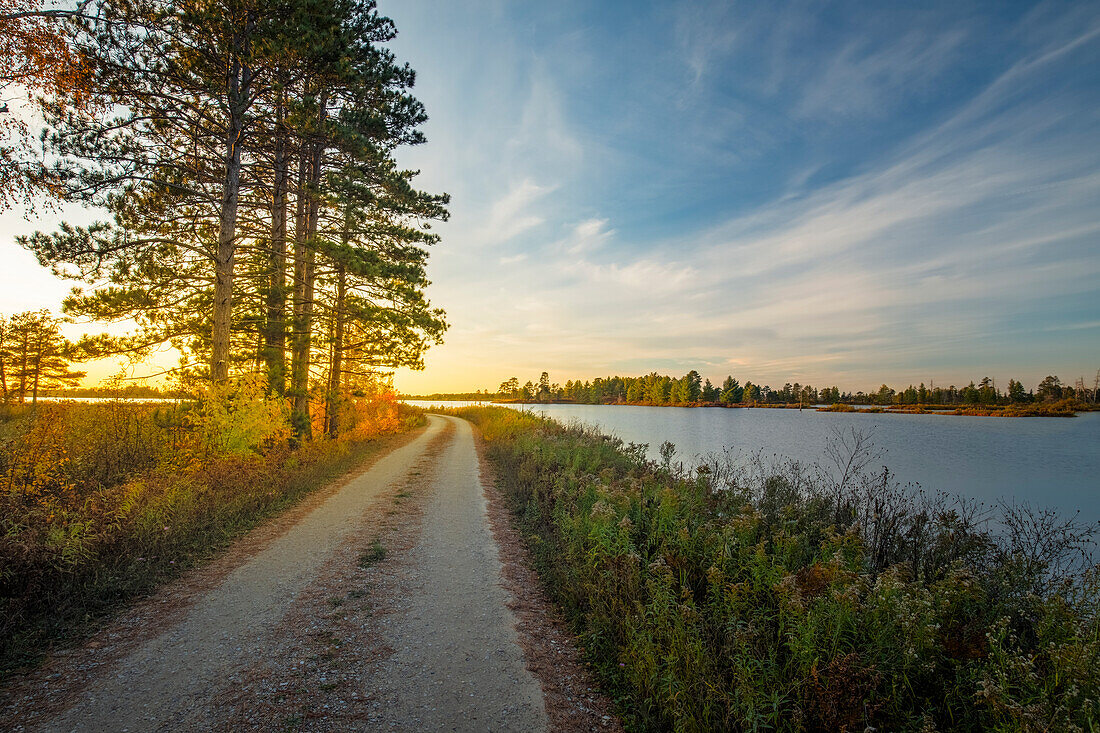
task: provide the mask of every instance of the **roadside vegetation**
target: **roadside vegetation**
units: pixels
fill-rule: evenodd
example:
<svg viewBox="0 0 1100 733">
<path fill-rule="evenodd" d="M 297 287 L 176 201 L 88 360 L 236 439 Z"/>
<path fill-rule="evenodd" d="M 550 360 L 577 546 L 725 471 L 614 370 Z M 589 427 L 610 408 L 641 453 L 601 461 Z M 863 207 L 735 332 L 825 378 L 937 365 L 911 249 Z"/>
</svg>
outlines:
<svg viewBox="0 0 1100 733">
<path fill-rule="evenodd" d="M 632 730 L 802 730 L 807 731 L 1096 730 L 1100 722 L 1100 576 L 1090 557 L 1097 528 L 1044 510 L 1006 504 L 991 512 L 960 498 L 910 493 L 897 485 L 865 438 L 856 432 L 835 434 L 820 468 L 758 459 L 744 465 L 717 455 L 692 472 L 681 469 L 670 443 L 661 447 L 662 462 L 646 461 L 646 446 L 628 445 L 578 426 L 569 427 L 514 410 L 481 407 L 456 411 L 481 429 L 500 484 L 510 500 L 546 587 L 580 634 L 588 658 Z"/>
<path fill-rule="evenodd" d="M 36 661 L 47 648 L 85 634 L 98 618 L 121 603 L 145 593 L 212 554 L 248 530 L 340 476 L 383 447 L 380 437 L 408 430 L 424 421 L 421 412 L 395 401 L 391 392 L 380 390 L 347 400 L 340 440 L 325 439 L 293 445 L 287 407 L 265 398 L 260 381 L 243 379 L 230 388 L 203 391 L 197 399 L 167 405 L 135 404 L 118 401 L 92 404 L 68 403 L 0 406 L 0 677 Z"/>
</svg>

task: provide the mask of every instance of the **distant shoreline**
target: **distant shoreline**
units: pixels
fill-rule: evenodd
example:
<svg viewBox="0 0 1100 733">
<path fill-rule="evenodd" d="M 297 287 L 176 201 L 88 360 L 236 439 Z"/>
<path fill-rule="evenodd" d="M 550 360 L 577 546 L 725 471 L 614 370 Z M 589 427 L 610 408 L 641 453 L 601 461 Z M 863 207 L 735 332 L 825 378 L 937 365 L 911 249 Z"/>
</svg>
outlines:
<svg viewBox="0 0 1100 733">
<path fill-rule="evenodd" d="M 882 405 L 835 403 L 831 405 L 788 403 L 736 403 L 728 404 L 717 402 L 668 403 L 636 402 L 614 402 L 586 403 L 569 400 L 537 400 L 478 398 L 403 395 L 399 399 L 421 401 L 447 401 L 505 405 L 512 404 L 535 405 L 556 404 L 602 406 L 635 406 L 692 408 L 753 409 L 781 409 L 826 412 L 885 414 L 912 414 L 990 417 L 1075 417 L 1078 412 L 1099 411 L 1100 406 L 1067 400 L 1044 404 L 1029 404 L 998 406 L 966 405 L 958 406 L 928 404 Z"/>
</svg>

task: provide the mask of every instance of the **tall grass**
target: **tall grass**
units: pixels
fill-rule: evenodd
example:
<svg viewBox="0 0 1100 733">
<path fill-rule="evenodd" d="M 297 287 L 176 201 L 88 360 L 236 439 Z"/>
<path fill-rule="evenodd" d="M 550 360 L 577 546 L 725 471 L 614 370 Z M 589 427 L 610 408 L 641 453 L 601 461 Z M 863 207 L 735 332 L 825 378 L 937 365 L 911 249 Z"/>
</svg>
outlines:
<svg viewBox="0 0 1100 733">
<path fill-rule="evenodd" d="M 83 633 L 94 620 L 119 603 L 151 589 L 350 468 L 375 449 L 377 436 L 404 430 L 422 420 L 420 413 L 384 398 L 361 407 L 351 440 L 317 441 L 292 450 L 285 441 L 266 440 L 245 450 L 229 450 L 242 444 L 240 424 L 214 435 L 202 409 L 188 405 L 160 406 L 121 403 L 39 405 L 37 410 L 7 408 L 0 415 L 0 675 L 33 662 L 50 646 Z M 246 415 L 248 425 L 257 422 L 254 410 Z M 256 435 L 271 435 L 264 427 Z"/>
<path fill-rule="evenodd" d="M 874 470 L 874 451 L 859 434 L 837 435 L 824 468 L 758 461 L 743 466 L 717 456 L 690 474 L 678 469 L 671 445 L 662 446 L 662 462 L 646 462 L 644 448 L 499 407 L 459 410 L 481 428 L 502 487 L 511 499 L 544 583 L 580 632 L 588 657 L 633 730 L 794 730 L 815 731 L 914 730 L 1096 730 L 1100 724 L 1100 627 L 1097 620 L 1100 580 L 1085 551 L 1095 529 L 1056 515 L 1013 506 L 995 517 L 962 500 L 909 494 L 886 471 Z"/>
</svg>

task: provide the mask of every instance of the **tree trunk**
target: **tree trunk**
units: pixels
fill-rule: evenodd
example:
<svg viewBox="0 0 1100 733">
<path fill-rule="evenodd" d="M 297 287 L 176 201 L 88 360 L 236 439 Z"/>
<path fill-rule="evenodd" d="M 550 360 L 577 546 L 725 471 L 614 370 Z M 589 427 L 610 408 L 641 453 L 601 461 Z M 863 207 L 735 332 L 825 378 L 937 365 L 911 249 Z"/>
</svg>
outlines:
<svg viewBox="0 0 1100 733">
<path fill-rule="evenodd" d="M 286 307 L 287 295 L 286 280 L 287 236 L 287 198 L 289 182 L 287 152 L 287 135 L 284 126 L 285 102 L 285 92 L 280 91 L 277 102 L 273 162 L 273 187 L 271 217 L 271 247 L 268 263 L 268 287 L 266 297 L 266 322 L 264 332 L 264 359 L 270 391 L 280 397 L 286 392 Z"/>
<path fill-rule="evenodd" d="M 6 372 L 7 355 L 6 344 L 10 335 L 9 327 L 3 316 L 0 316 L 0 393 L 2 393 L 2 404 L 7 404 L 9 400 Z"/>
<path fill-rule="evenodd" d="M 237 216 L 240 189 L 241 155 L 244 121 L 252 75 L 251 68 L 240 59 L 247 50 L 250 34 L 255 21 L 250 15 L 241 36 L 237 39 L 228 72 L 227 104 L 229 113 L 226 135 L 226 151 L 217 248 L 215 255 L 215 277 L 212 332 L 211 378 L 214 383 L 227 382 L 229 375 L 230 341 Z"/>
<path fill-rule="evenodd" d="M 309 158 L 303 157 L 299 178 L 300 184 L 304 181 L 305 185 L 299 188 L 295 249 L 294 338 L 292 353 L 292 374 L 293 388 L 292 425 L 298 437 L 308 439 L 313 436 L 309 408 L 309 372 L 312 335 L 315 276 L 315 251 L 313 241 L 317 234 L 320 202 L 317 192 L 321 180 L 324 148 L 322 127 L 326 116 L 327 95 L 322 93 L 319 100 L 317 139 L 302 146 Z"/>
<path fill-rule="evenodd" d="M 332 355 L 327 397 L 326 414 L 326 430 L 329 437 L 336 439 L 339 435 L 339 416 L 341 405 L 342 354 L 344 349 L 345 335 L 346 272 L 343 265 L 339 265 L 337 269 L 337 278 Z"/>
<path fill-rule="evenodd" d="M 25 400 L 27 388 L 28 364 L 29 346 L 29 335 L 24 333 L 21 352 L 21 367 L 19 379 L 20 404 L 25 404 Z"/>
<path fill-rule="evenodd" d="M 308 243 L 306 212 L 307 183 L 310 178 L 309 169 L 311 158 L 307 153 L 307 148 L 303 144 L 299 164 L 295 220 L 293 314 L 292 323 L 291 368 L 291 387 L 290 394 L 292 398 L 291 421 L 296 434 L 300 438 L 310 436 L 311 431 L 308 401 L 308 374 L 309 326 L 305 318 L 305 306 L 307 297 L 306 282 L 311 277 L 312 263 L 309 259 L 312 251 Z"/>
<path fill-rule="evenodd" d="M 32 395 L 32 405 L 36 407 L 41 371 L 41 363 L 42 355 L 40 349 L 35 358 L 34 363 L 34 373 Z"/>
</svg>

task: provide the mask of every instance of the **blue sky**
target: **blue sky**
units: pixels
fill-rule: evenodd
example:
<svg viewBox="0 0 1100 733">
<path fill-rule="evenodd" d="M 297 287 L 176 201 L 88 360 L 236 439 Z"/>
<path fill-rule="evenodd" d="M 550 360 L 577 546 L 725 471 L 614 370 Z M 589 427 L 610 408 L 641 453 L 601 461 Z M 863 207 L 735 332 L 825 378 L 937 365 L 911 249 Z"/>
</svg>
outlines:
<svg viewBox="0 0 1100 733">
<path fill-rule="evenodd" d="M 433 257 L 431 296 L 450 313 L 449 342 L 429 355 L 425 373 L 399 373 L 398 385 L 408 390 L 493 387 L 513 373 L 524 380 L 547 368 L 555 379 L 698 369 L 706 376 L 866 387 L 881 381 L 959 383 L 985 375 L 1033 382 L 1050 372 L 1069 380 L 1100 368 L 1100 5 L 1096 3 L 987 3 L 471 2 L 383 2 L 401 32 L 394 49 L 419 72 L 417 91 L 430 113 L 427 145 L 403 154 L 403 163 L 423 170 L 421 185 L 453 194 L 452 218 Z"/>
<path fill-rule="evenodd" d="M 452 194 L 452 216 L 431 259 L 429 296 L 450 315 L 447 343 L 430 351 L 425 372 L 399 371 L 396 385 L 408 392 L 493 388 L 509 376 L 534 379 L 545 368 L 555 380 L 658 371 L 681 374 L 693 368 L 716 380 L 727 374 L 775 386 L 787 381 L 867 389 L 881 382 L 959 384 L 988 375 L 1033 384 L 1050 372 L 1068 381 L 1100 368 L 1100 3 L 911 3 L 555 2 L 379 0 L 401 33 L 392 47 L 419 72 L 416 93 L 428 108 L 427 144 L 401 153 L 402 164 L 422 170 L 421 187 Z M 0 218 L 5 273 L 0 273 L 0 311 L 56 304 L 66 290 L 10 242 L 15 233 L 38 228 L 9 214 Z"/>
</svg>

